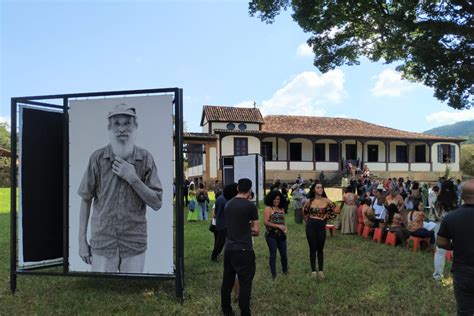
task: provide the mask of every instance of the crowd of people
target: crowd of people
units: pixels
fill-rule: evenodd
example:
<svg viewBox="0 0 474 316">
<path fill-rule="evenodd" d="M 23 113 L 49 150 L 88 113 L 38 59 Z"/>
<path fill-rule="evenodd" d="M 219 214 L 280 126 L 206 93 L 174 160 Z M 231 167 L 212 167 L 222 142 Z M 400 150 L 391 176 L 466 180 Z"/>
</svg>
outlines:
<svg viewBox="0 0 474 316">
<path fill-rule="evenodd" d="M 283 275 L 288 273 L 287 235 L 288 234 L 287 215 L 291 208 L 294 212 L 294 223 L 305 225 L 311 275 L 318 279 L 324 279 L 324 248 L 326 237 L 326 223 L 331 219 L 342 234 L 356 234 L 359 224 L 373 228 L 381 228 L 384 234 L 391 232 L 395 234 L 397 244 L 404 246 L 410 237 L 417 237 L 430 240 L 425 248 L 435 252 L 433 280 L 443 279 L 446 249 L 453 249 L 453 243 L 443 244 L 444 239 L 452 240 L 455 229 L 440 225 L 442 220 L 461 205 L 463 184 L 459 181 L 441 178 L 433 185 L 401 178 L 375 179 L 365 169 L 363 174 L 351 176 L 348 180 L 339 205 L 328 199 L 322 182 L 310 180 L 308 184 L 299 177 L 291 185 L 277 180 L 271 185 L 264 199 L 263 222 L 265 229 L 265 240 L 268 247 L 268 266 L 272 279 L 277 277 L 276 261 L 279 253 Z M 250 315 L 250 296 L 255 267 L 252 237 L 259 235 L 258 213 L 255 205 L 252 201 L 251 182 L 247 179 L 242 179 L 237 183 L 225 186 L 221 191 L 216 182 L 214 188 L 216 199 L 211 217 L 213 218 L 214 245 L 210 259 L 216 262 L 220 253 L 224 250 L 224 275 L 221 290 L 221 306 L 224 314 L 232 314 L 231 293 L 233 287 L 240 285 L 240 291 L 236 295 L 242 315 Z M 207 220 L 207 208 L 209 199 L 206 189 L 200 184 L 198 189 L 194 192 L 193 183 L 189 183 L 189 207 L 188 220 Z M 464 286 L 464 290 L 455 287 L 456 298 L 461 308 L 471 308 L 466 298 L 472 298 L 472 285 L 459 281 Z M 464 264 L 468 269 L 457 269 L 462 271 L 458 276 L 474 280 L 473 263 L 468 260 L 474 260 L 474 253 L 467 253 Z M 196 200 L 199 194 L 205 195 L 206 199 Z M 471 294 L 466 295 L 466 286 L 470 288 Z M 474 181 L 473 186 L 472 198 L 474 198 Z M 437 238 L 439 248 L 435 245 Z"/>
</svg>

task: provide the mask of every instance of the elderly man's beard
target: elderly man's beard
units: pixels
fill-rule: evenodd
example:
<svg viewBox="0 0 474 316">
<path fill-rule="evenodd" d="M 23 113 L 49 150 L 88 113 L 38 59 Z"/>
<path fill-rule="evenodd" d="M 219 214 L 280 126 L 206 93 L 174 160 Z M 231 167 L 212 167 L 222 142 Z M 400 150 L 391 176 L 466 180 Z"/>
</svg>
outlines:
<svg viewBox="0 0 474 316">
<path fill-rule="evenodd" d="M 135 131 L 132 131 L 128 133 L 128 138 L 124 141 L 120 141 L 112 130 L 109 130 L 109 134 L 110 144 L 111 145 L 114 156 L 118 156 L 122 158 L 122 159 L 126 159 L 132 155 L 135 143 Z"/>
</svg>

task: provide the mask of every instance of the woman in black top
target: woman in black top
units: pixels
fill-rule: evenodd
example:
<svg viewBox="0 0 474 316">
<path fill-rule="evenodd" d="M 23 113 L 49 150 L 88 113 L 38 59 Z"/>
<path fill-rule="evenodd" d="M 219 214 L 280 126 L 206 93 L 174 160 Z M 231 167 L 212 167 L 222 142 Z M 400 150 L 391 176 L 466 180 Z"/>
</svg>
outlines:
<svg viewBox="0 0 474 316">
<path fill-rule="evenodd" d="M 330 200 L 328 199 L 323 186 L 321 183 L 315 183 L 310 188 L 308 195 L 309 200 L 305 205 L 303 209 L 305 221 L 306 221 L 306 235 L 310 252 L 310 262 L 313 276 L 317 276 L 320 280 L 325 278 L 323 271 L 323 262 L 324 258 L 323 254 L 323 250 L 326 237 L 326 230 L 325 228 L 327 219 L 332 219 L 336 217 L 339 212 L 339 208 Z M 318 273 L 316 270 L 316 255 L 318 259 Z"/>
<path fill-rule="evenodd" d="M 269 192 L 265 198 L 265 203 L 266 207 L 263 214 L 264 218 L 264 222 L 266 229 L 265 237 L 269 250 L 269 264 L 272 278 L 276 278 L 276 260 L 277 248 L 280 253 L 282 269 L 283 273 L 287 274 L 288 270 L 287 248 L 286 237 L 287 227 L 285 223 L 285 212 L 282 205 L 283 201 L 282 194 L 279 190 L 274 190 Z"/>
</svg>

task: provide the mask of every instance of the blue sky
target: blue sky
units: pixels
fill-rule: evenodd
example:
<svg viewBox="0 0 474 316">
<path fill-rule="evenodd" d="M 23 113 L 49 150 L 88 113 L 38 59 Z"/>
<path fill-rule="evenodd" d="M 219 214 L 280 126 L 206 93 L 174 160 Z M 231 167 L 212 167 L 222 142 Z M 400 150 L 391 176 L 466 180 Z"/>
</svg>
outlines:
<svg viewBox="0 0 474 316">
<path fill-rule="evenodd" d="M 203 105 L 251 106 L 254 100 L 264 114 L 315 115 L 354 118 L 381 125 L 404 130 L 419 132 L 438 126 L 464 120 L 474 119 L 474 111 L 456 111 L 433 97 L 433 91 L 421 85 L 402 80 L 394 70 L 395 66 L 372 62 L 362 59 L 360 66 L 342 67 L 322 75 L 312 64 L 312 55 L 305 42 L 310 35 L 303 32 L 287 12 L 279 16 L 274 24 L 268 25 L 249 15 L 247 1 L 109 1 L 104 0 L 88 1 L 65 0 L 61 1 L 1 1 L 1 53 L 0 119 L 10 121 L 10 97 L 83 92 L 178 87 L 184 90 L 184 116 L 189 131 L 200 131 L 199 124 Z"/>
</svg>

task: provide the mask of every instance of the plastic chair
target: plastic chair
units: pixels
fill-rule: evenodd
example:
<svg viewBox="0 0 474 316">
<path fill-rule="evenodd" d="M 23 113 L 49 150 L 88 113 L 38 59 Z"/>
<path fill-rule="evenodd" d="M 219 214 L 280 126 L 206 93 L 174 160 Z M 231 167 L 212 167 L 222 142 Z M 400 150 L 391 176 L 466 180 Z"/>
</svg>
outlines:
<svg viewBox="0 0 474 316">
<path fill-rule="evenodd" d="M 417 252 L 421 245 L 421 242 L 426 242 L 429 246 L 430 240 L 430 238 L 429 237 L 425 238 L 423 238 L 411 236 L 407 241 L 407 249 L 411 248 L 410 247 L 410 241 L 413 241 L 413 249 L 416 253 Z"/>
<path fill-rule="evenodd" d="M 382 242 L 383 235 L 383 231 L 382 228 L 376 228 L 373 235 L 373 241 L 380 243 Z"/>
<path fill-rule="evenodd" d="M 357 235 L 360 236 L 362 235 L 364 227 L 364 224 L 362 223 L 358 223 L 357 228 Z"/>
<path fill-rule="evenodd" d="M 369 226 L 364 225 L 364 227 L 362 235 L 364 239 L 366 239 L 370 236 L 368 235 L 376 229 Z"/>
<path fill-rule="evenodd" d="M 336 229 L 335 225 L 329 224 L 328 223 L 325 227 L 327 231 L 328 229 L 330 233 L 330 236 L 334 236 L 336 231 Z"/>
<path fill-rule="evenodd" d="M 396 246 L 397 241 L 396 236 L 396 234 L 392 232 L 388 231 L 387 234 L 385 244 L 387 245 Z"/>
</svg>

